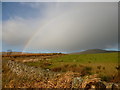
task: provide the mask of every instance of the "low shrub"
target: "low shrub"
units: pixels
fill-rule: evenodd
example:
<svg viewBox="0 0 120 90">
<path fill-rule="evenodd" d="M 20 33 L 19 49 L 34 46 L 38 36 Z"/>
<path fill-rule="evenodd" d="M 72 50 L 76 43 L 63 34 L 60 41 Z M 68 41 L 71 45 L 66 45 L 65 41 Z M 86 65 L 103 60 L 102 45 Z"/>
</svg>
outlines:
<svg viewBox="0 0 120 90">
<path fill-rule="evenodd" d="M 87 75 L 91 75 L 92 74 L 91 70 L 92 72 L 92 67 L 90 67 L 86 66 L 86 68 L 85 66 L 81 72 L 82 76 Z"/>
<path fill-rule="evenodd" d="M 103 70 L 105 70 L 105 67 L 103 67 Z"/>
<path fill-rule="evenodd" d="M 100 75 L 101 80 L 103 81 L 110 82 L 112 79 L 112 77 L 105 75 Z"/>
<path fill-rule="evenodd" d="M 63 69 L 60 67 L 57 67 L 50 69 L 55 72 L 59 72 Z"/>
<path fill-rule="evenodd" d="M 119 72 L 120 70 L 120 65 L 119 65 L 115 67 Z"/>
<path fill-rule="evenodd" d="M 100 65 L 96 67 L 98 68 L 97 69 L 101 70 L 99 69 L 101 69 L 101 65 Z"/>
</svg>

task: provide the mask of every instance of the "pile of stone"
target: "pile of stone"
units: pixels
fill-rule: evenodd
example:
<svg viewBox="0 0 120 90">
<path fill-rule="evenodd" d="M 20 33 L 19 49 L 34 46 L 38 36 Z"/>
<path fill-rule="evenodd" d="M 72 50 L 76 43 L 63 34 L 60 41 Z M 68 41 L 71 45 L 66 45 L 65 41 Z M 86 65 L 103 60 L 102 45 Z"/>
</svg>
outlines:
<svg viewBox="0 0 120 90">
<path fill-rule="evenodd" d="M 98 90 L 96 89 L 101 90 L 101 89 L 104 90 L 108 89 L 113 90 L 120 90 L 120 87 L 118 83 L 108 83 L 104 81 L 101 81 L 101 77 L 100 79 L 97 74 L 93 74 L 95 75 L 90 75 L 82 77 L 78 77 L 74 78 L 72 84 L 73 82 L 73 88 L 84 88 L 86 90 L 94 89 Z"/>
<path fill-rule="evenodd" d="M 27 60 L 24 60 L 22 61 L 23 63 L 28 62 L 35 62 L 40 60 L 38 59 L 31 59 Z"/>
<path fill-rule="evenodd" d="M 35 77 L 35 78 L 37 77 L 46 78 L 44 77 L 51 78 L 55 75 L 53 74 L 57 74 L 52 72 L 51 72 L 47 70 L 45 70 L 39 67 L 38 68 L 31 66 L 31 67 L 19 62 L 14 62 L 16 61 L 9 60 L 7 64 L 7 65 L 10 69 L 11 71 L 15 73 L 19 76 L 23 75 L 21 76 L 26 77 L 33 77 L 31 78 Z"/>
</svg>

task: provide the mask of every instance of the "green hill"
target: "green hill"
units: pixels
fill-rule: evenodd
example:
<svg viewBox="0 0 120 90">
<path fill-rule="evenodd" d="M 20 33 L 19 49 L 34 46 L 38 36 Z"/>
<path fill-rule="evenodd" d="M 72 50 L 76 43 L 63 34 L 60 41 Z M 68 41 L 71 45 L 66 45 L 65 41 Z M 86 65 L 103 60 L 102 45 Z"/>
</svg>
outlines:
<svg viewBox="0 0 120 90">
<path fill-rule="evenodd" d="M 109 53 L 118 52 L 116 51 L 111 51 L 99 49 L 90 49 L 80 52 L 70 53 L 73 54 L 90 54 L 103 53 Z"/>
</svg>

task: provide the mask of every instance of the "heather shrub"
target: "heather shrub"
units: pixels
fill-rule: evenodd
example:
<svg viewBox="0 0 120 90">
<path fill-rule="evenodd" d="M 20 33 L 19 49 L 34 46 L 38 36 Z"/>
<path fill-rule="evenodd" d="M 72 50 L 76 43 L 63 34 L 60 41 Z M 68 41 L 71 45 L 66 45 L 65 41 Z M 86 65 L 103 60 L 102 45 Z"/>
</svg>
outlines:
<svg viewBox="0 0 120 90">
<path fill-rule="evenodd" d="M 89 67 L 87 66 L 83 68 L 81 72 L 82 76 L 87 75 L 91 75 L 92 74 L 91 70 L 92 72 L 92 67 Z"/>
<path fill-rule="evenodd" d="M 59 72 L 63 69 L 60 67 L 57 67 L 50 69 L 55 72 Z"/>
<path fill-rule="evenodd" d="M 101 69 L 101 65 L 100 65 L 96 67 L 98 68 L 97 69 L 101 70 L 99 69 Z"/>
<path fill-rule="evenodd" d="M 112 79 L 112 77 L 105 75 L 100 75 L 101 80 L 103 81 L 110 82 Z"/>
</svg>

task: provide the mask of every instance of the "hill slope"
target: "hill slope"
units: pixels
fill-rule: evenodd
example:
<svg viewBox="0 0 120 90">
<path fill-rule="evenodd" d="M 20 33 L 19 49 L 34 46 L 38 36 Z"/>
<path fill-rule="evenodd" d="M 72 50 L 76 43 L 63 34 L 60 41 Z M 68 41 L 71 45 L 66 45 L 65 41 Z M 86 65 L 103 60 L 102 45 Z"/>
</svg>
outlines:
<svg viewBox="0 0 120 90">
<path fill-rule="evenodd" d="M 85 51 L 73 53 L 70 54 L 90 54 L 103 53 L 107 53 L 114 52 L 118 52 L 116 51 L 110 51 L 99 49 L 90 49 Z"/>
</svg>

